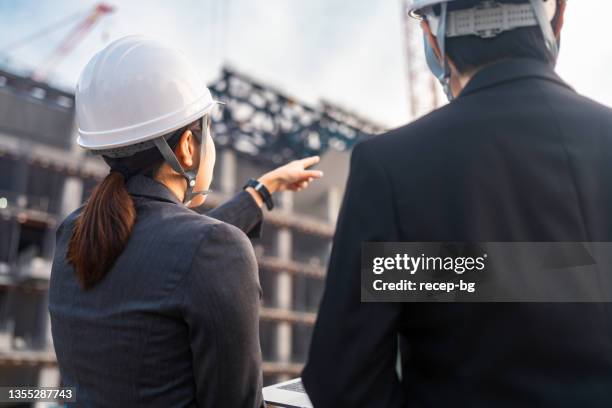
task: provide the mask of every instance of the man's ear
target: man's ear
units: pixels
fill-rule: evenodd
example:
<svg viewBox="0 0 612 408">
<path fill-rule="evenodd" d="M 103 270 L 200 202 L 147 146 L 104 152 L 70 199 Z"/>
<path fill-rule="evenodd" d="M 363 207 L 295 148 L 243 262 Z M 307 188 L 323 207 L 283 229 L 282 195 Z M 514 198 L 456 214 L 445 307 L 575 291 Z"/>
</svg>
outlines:
<svg viewBox="0 0 612 408">
<path fill-rule="evenodd" d="M 428 22 L 424 19 L 423 19 L 420 24 L 422 29 L 426 36 L 427 40 L 430 44 L 433 49 L 435 54 L 439 61 L 442 61 L 441 52 L 437 41 L 435 36 L 432 34 L 431 29 Z"/>
<path fill-rule="evenodd" d="M 562 0 L 558 2 L 558 15 L 556 25 L 557 26 L 553 27 L 555 36 L 558 40 L 560 38 L 560 34 L 564 23 L 564 16 L 567 4 L 566 0 Z"/>
<path fill-rule="evenodd" d="M 193 155 L 195 151 L 193 147 L 193 136 L 191 130 L 185 130 L 180 137 L 179 141 L 175 150 L 175 154 L 180 164 L 185 168 L 189 168 L 194 165 L 194 160 Z"/>
</svg>

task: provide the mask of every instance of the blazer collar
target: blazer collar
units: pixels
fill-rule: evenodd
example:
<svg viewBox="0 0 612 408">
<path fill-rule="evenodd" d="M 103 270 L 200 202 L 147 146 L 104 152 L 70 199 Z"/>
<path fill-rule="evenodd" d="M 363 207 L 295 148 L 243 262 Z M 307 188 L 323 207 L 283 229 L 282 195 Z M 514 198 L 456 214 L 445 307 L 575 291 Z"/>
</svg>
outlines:
<svg viewBox="0 0 612 408">
<path fill-rule="evenodd" d="M 528 78 L 540 78 L 554 82 L 571 90 L 574 90 L 558 76 L 550 65 L 536 59 L 520 58 L 501 61 L 485 67 L 479 70 L 468 83 L 458 96 L 461 97 L 471 94 L 480 90 L 507 82 Z"/>
<path fill-rule="evenodd" d="M 156 200 L 169 202 L 182 205 L 182 203 L 165 185 L 147 176 L 141 175 L 134 175 L 128 179 L 126 186 L 129 193 L 134 196 L 144 197 Z"/>
</svg>

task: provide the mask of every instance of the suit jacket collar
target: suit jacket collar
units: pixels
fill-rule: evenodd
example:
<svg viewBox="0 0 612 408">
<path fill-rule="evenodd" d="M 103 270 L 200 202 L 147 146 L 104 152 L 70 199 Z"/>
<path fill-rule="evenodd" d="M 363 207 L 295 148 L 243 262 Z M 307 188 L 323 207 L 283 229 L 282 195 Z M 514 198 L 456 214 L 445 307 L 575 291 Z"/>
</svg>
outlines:
<svg viewBox="0 0 612 408">
<path fill-rule="evenodd" d="M 182 205 L 182 202 L 163 184 L 147 176 L 141 175 L 134 175 L 128 179 L 126 186 L 129 193 L 134 196 L 145 197 L 151 199 L 173 203 Z"/>
<path fill-rule="evenodd" d="M 504 83 L 527 78 L 540 78 L 554 82 L 571 90 L 574 90 L 558 76 L 550 65 L 536 59 L 520 58 L 501 61 L 485 67 L 479 70 L 472 78 L 460 93 L 459 98 L 476 92 L 480 90 Z"/>
</svg>

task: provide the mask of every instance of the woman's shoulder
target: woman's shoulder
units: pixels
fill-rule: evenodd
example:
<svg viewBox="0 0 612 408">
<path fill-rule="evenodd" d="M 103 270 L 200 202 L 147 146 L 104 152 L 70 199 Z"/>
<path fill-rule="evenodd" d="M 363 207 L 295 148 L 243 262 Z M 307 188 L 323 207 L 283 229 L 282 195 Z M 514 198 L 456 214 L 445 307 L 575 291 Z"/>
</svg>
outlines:
<svg viewBox="0 0 612 408">
<path fill-rule="evenodd" d="M 179 220 L 175 221 L 180 224 L 184 222 L 184 226 L 190 231 L 185 234 L 190 234 L 198 242 L 199 250 L 204 251 L 217 247 L 226 252 L 237 251 L 248 254 L 253 253 L 253 248 L 251 242 L 245 233 L 237 227 L 228 223 L 203 214 L 196 213 L 190 210 L 190 214 L 186 214 Z"/>
<path fill-rule="evenodd" d="M 215 219 L 202 236 L 195 251 L 190 270 L 190 283 L 197 285 L 199 281 L 207 288 L 202 292 L 214 291 L 218 297 L 222 293 L 226 293 L 229 298 L 233 298 L 236 293 L 245 293 L 244 291 L 251 293 L 257 298 L 261 296 L 261 289 L 259 281 L 257 260 L 251 242 L 245 233 L 237 227 Z"/>
<path fill-rule="evenodd" d="M 164 206 L 163 210 L 146 211 L 138 212 L 135 225 L 132 234 L 135 240 L 150 248 L 155 247 L 154 242 L 165 248 L 181 248 L 192 247 L 191 253 L 206 252 L 210 257 L 215 251 L 214 258 L 226 256 L 232 252 L 242 254 L 249 260 L 255 256 L 251 242 L 245 233 L 237 227 L 203 214 L 197 213 L 185 207 Z M 65 217 L 56 230 L 57 243 L 67 241 L 70 237 L 76 221 L 83 210 L 83 205 Z"/>
<path fill-rule="evenodd" d="M 221 238 L 232 241 L 245 241 L 250 242 L 244 232 L 237 227 L 217 219 L 204 214 L 198 213 L 186 207 L 181 207 L 172 213 L 162 214 L 157 221 L 161 223 L 166 230 L 174 230 L 181 235 L 190 235 L 193 239 L 198 237 L 202 240 L 217 240 Z M 155 219 L 151 220 L 155 223 Z"/>
<path fill-rule="evenodd" d="M 66 216 L 61 222 L 58 226 L 56 230 L 56 238 L 59 240 L 63 234 L 67 233 L 71 234 L 72 228 L 82 211 L 85 205 L 82 205 Z"/>
<path fill-rule="evenodd" d="M 159 241 L 163 241 L 168 248 L 175 245 L 194 247 L 194 252 L 205 251 L 210 251 L 214 248 L 220 248 L 226 252 L 214 255 L 226 255 L 228 251 L 237 250 L 249 254 L 253 252 L 252 244 L 247 236 L 242 230 L 235 226 L 206 215 L 198 213 L 186 207 L 175 207 L 170 210 L 166 207 L 163 211 L 155 211 L 145 214 L 138 214 L 135 233 L 140 237 L 145 237 L 151 235 L 157 235 Z"/>
</svg>

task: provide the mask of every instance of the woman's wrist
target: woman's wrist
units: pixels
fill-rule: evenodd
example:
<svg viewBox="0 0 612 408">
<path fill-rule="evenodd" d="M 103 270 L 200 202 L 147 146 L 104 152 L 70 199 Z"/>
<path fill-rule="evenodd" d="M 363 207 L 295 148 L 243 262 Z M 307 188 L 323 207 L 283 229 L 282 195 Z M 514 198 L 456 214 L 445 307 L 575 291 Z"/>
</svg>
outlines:
<svg viewBox="0 0 612 408">
<path fill-rule="evenodd" d="M 268 210 L 272 210 L 274 208 L 274 204 L 272 196 L 273 193 L 278 190 L 279 183 L 277 177 L 273 177 L 267 174 L 257 179 L 249 179 L 243 188 L 249 193 L 260 208 L 265 204 Z"/>
<path fill-rule="evenodd" d="M 245 191 L 250 194 L 253 199 L 259 208 L 262 208 L 265 203 L 264 202 L 260 194 L 252 187 L 248 187 L 244 189 L 246 190 Z"/>
<path fill-rule="evenodd" d="M 263 184 L 270 193 L 270 194 L 274 194 L 279 189 L 280 185 L 280 183 L 277 177 L 270 173 L 266 173 L 258 179 L 259 182 Z"/>
</svg>

